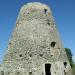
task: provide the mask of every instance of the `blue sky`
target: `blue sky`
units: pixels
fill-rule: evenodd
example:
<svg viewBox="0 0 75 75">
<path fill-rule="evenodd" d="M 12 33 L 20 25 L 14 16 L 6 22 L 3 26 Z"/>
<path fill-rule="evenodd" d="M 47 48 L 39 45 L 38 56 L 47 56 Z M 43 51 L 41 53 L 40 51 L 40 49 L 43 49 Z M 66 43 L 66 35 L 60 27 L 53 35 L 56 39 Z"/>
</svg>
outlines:
<svg viewBox="0 0 75 75">
<path fill-rule="evenodd" d="M 6 51 L 7 46 L 9 41 L 10 36 L 11 38 L 12 32 L 13 30 L 15 25 L 18 14 L 20 10 L 21 6 L 29 2 L 41 2 L 46 4 L 50 6 L 54 17 L 56 22 L 56 24 L 58 28 L 58 30 L 60 34 L 60 36 L 62 40 L 64 47 L 70 48 L 72 51 L 74 61 L 75 59 L 75 0 L 0 0 L 0 63 L 1 63 L 4 57 L 4 55 Z"/>
</svg>

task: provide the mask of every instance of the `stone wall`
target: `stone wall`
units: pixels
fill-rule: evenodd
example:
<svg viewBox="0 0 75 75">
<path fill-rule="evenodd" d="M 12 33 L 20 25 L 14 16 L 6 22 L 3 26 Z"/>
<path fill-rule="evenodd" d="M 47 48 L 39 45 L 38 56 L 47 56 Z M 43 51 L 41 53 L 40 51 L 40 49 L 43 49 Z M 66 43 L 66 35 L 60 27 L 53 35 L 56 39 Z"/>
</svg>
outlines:
<svg viewBox="0 0 75 75">
<path fill-rule="evenodd" d="M 10 40 L 9 43 L 5 57 L 1 66 L 2 67 L 0 71 L 0 75 L 72 75 L 71 72 L 71 68 L 68 61 L 67 56 L 64 49 L 62 44 L 60 40 L 59 34 L 57 30 L 57 28 L 55 24 L 54 19 L 52 15 L 51 10 L 47 5 L 35 2 L 33 3 L 28 3 L 28 4 L 23 6 L 20 11 L 16 24 L 14 31 Z"/>
</svg>

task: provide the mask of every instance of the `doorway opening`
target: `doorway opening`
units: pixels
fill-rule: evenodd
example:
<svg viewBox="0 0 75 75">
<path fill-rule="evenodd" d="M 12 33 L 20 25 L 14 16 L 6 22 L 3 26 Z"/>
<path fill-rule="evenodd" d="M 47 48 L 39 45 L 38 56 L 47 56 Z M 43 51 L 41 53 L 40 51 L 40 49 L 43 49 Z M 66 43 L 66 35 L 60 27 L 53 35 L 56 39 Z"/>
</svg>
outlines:
<svg viewBox="0 0 75 75">
<path fill-rule="evenodd" d="M 51 75 L 51 64 L 45 64 L 45 74 L 47 75 Z"/>
</svg>

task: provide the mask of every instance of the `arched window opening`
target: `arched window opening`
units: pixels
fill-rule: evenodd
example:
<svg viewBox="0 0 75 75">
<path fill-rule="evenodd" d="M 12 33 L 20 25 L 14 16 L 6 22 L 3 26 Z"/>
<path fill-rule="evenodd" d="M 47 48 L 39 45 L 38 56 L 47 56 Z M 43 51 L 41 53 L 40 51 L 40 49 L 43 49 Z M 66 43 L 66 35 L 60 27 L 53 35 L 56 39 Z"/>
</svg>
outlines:
<svg viewBox="0 0 75 75">
<path fill-rule="evenodd" d="M 67 63 L 68 62 L 64 62 L 64 65 L 66 69 Z"/>
</svg>

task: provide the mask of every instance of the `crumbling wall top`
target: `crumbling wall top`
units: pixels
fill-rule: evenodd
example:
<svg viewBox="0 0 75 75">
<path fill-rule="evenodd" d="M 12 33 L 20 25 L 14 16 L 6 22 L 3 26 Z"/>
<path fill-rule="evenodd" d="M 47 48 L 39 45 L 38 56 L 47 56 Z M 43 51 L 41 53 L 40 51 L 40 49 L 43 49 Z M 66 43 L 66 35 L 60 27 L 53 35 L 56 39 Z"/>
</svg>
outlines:
<svg viewBox="0 0 75 75">
<path fill-rule="evenodd" d="M 51 10 L 48 5 L 40 3 L 41 2 L 30 2 L 32 3 L 27 3 L 27 4 L 22 6 L 20 12 L 22 12 L 22 13 L 26 11 L 24 10 L 28 11 L 26 10 L 32 10 L 32 9 L 36 10 L 34 9 L 38 10 L 47 9 L 47 11 L 51 13 Z"/>
</svg>

